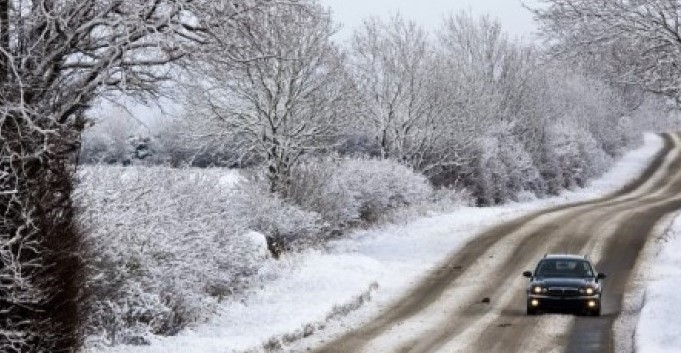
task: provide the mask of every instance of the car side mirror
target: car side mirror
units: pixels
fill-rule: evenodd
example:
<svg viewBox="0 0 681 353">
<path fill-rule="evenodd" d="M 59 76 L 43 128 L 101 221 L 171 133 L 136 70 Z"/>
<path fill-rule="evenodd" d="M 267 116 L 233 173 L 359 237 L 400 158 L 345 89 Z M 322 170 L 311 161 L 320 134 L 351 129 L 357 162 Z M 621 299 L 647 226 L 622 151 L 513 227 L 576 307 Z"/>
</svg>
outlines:
<svg viewBox="0 0 681 353">
<path fill-rule="evenodd" d="M 604 273 L 598 273 L 597 275 L 597 279 L 599 279 L 599 280 L 607 278 L 607 275 Z"/>
<path fill-rule="evenodd" d="M 527 278 L 532 278 L 532 272 L 530 271 L 525 271 L 524 273 L 523 271 L 523 276 Z"/>
</svg>

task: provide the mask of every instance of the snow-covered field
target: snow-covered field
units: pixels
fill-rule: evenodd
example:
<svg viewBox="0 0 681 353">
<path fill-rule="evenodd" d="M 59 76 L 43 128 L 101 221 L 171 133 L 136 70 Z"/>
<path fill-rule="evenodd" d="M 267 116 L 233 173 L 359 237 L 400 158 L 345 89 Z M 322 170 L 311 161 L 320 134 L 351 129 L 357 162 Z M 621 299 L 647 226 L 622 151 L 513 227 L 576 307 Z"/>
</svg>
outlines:
<svg viewBox="0 0 681 353">
<path fill-rule="evenodd" d="M 635 335 L 635 351 L 641 353 L 656 353 L 681 352 L 681 336 L 678 331 L 681 326 L 681 304 L 678 293 L 681 286 L 681 217 L 676 217 L 668 228 L 653 246 L 654 252 L 642 269 L 645 277 L 641 301 L 642 305 Z"/>
<path fill-rule="evenodd" d="M 426 273 L 439 265 L 447 256 L 487 228 L 546 207 L 596 198 L 619 189 L 642 172 L 662 146 L 662 138 L 648 133 L 644 146 L 627 154 L 606 174 L 586 188 L 564 193 L 560 196 L 487 208 L 462 207 L 450 213 L 421 218 L 404 224 L 387 225 L 374 229 L 358 231 L 346 238 L 330 244 L 327 251 L 309 251 L 303 254 L 287 256 L 276 266 L 265 270 L 282 271 L 274 282 L 239 299 L 221 304 L 217 315 L 206 323 L 185 331 L 174 337 L 155 338 L 149 346 L 124 346 L 92 349 L 88 352 L 115 353 L 195 353 L 259 352 L 266 343 L 271 347 L 283 346 L 301 350 L 348 328 L 358 325 L 367 320 L 400 296 Z M 653 307 L 643 314 L 659 318 L 660 309 Z M 649 292 L 648 297 L 662 296 L 667 293 L 660 289 Z M 681 284 L 681 271 L 676 270 L 676 283 Z M 666 269 L 664 274 L 671 273 L 672 269 Z M 676 342 L 681 345 L 681 339 L 676 338 Z"/>
</svg>

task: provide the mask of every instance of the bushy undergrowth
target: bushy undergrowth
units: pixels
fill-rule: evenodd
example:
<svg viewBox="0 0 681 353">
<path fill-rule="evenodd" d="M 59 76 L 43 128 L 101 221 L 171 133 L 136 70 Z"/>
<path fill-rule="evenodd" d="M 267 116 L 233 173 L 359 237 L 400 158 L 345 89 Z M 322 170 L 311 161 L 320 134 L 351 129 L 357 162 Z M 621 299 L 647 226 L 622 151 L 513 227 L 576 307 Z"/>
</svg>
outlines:
<svg viewBox="0 0 681 353">
<path fill-rule="evenodd" d="M 107 343 L 139 343 L 149 334 L 173 334 L 188 324 L 205 318 L 220 299 L 244 287 L 257 270 L 266 253 L 252 238 L 244 236 L 249 231 L 249 222 L 243 209 L 249 206 L 233 196 L 231 174 L 224 176 L 218 171 L 175 170 L 168 168 L 129 168 L 97 166 L 85 168 L 80 174 L 81 181 L 76 193 L 76 199 L 82 207 L 81 222 L 86 226 L 93 255 L 89 262 L 91 275 L 87 284 L 94 313 L 88 326 Z"/>
<path fill-rule="evenodd" d="M 261 233 L 265 235 L 269 250 L 276 258 L 284 251 L 303 249 L 319 243 L 327 230 L 327 224 L 318 213 L 313 210 L 307 211 L 288 202 L 277 195 L 269 192 L 266 183 L 260 181 L 257 177 L 252 179 L 237 186 L 233 193 L 233 201 L 235 217 L 242 220 L 246 227 Z"/>
<path fill-rule="evenodd" d="M 588 132 L 577 128 L 563 125 L 558 126 L 553 125 L 546 131 L 549 138 L 543 153 L 544 161 L 542 173 L 546 183 L 546 188 L 549 193 L 555 194 L 565 189 L 572 189 L 576 187 L 584 187 L 590 180 L 606 171 L 613 161 L 613 156 L 609 155 Z"/>
<path fill-rule="evenodd" d="M 473 171 L 468 175 L 465 184 L 475 196 L 478 204 L 485 205 L 501 203 L 517 199 L 520 194 L 525 191 L 535 192 L 542 190 L 544 181 L 538 169 L 531 156 L 517 139 L 512 136 L 501 134 L 497 134 L 477 140 L 474 153 L 475 157 L 471 159 Z"/>
<path fill-rule="evenodd" d="M 432 189 L 426 177 L 395 161 L 364 158 L 348 158 L 326 157 L 327 158 L 311 159 L 297 166 L 292 173 L 289 197 L 294 203 L 305 209 L 317 211 L 336 231 L 365 222 L 373 222 L 389 211 L 398 207 L 412 205 L 428 200 L 432 193 Z"/>
<path fill-rule="evenodd" d="M 286 251 L 305 249 L 322 243 L 333 231 L 373 220 L 400 206 L 425 201 L 433 192 L 424 177 L 395 162 L 363 159 L 329 159 L 305 162 L 295 173 L 302 178 L 291 186 L 294 197 L 284 199 L 268 191 L 267 184 L 256 178 L 246 178 L 228 169 L 177 169 L 165 167 L 137 167 L 91 166 L 82 169 L 75 199 L 81 208 L 81 223 L 85 226 L 92 257 L 88 260 L 90 276 L 87 283 L 93 315 L 87 325 L 91 338 L 102 344 L 144 344 L 150 335 L 172 335 L 191 324 L 203 321 L 211 315 L 220 301 L 250 288 L 273 273 L 259 274 L 267 259 Z"/>
</svg>

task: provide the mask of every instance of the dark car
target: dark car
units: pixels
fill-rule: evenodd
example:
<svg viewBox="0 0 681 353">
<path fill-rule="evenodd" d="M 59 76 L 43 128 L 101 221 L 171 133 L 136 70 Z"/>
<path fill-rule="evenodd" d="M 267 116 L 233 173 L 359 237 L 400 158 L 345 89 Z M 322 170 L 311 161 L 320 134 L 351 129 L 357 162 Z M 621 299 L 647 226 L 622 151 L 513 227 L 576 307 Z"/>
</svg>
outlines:
<svg viewBox="0 0 681 353">
<path fill-rule="evenodd" d="M 606 278 L 605 274 L 596 272 L 590 261 L 586 257 L 574 255 L 546 255 L 538 264 L 534 273 L 527 271 L 522 274 L 530 279 L 527 289 L 527 315 L 535 315 L 540 312 L 558 310 L 567 310 L 585 313 L 595 316 L 600 316 L 602 304 L 602 279 Z"/>
</svg>

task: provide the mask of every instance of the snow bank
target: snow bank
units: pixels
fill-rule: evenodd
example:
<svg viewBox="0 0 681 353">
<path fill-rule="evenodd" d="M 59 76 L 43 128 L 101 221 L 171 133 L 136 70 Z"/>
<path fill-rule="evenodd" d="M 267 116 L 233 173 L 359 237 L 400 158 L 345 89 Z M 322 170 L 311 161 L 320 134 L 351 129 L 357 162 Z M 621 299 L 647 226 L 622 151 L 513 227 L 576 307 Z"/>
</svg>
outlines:
<svg viewBox="0 0 681 353">
<path fill-rule="evenodd" d="M 678 298 L 678 290 L 681 286 L 681 217 L 677 217 L 663 238 L 658 254 L 652 258 L 650 265 L 645 271 L 647 279 L 643 303 L 635 334 L 636 352 L 643 353 L 656 353 L 681 352 L 681 335 L 678 334 L 681 327 L 681 303 Z"/>
<path fill-rule="evenodd" d="M 265 344 L 274 347 L 289 343 L 292 337 L 314 335 L 291 345 L 302 349 L 336 333 L 361 324 L 404 293 L 424 275 L 477 234 L 494 225 L 546 207 L 598 197 L 617 190 L 641 174 L 663 145 L 662 138 L 647 133 L 643 147 L 628 153 L 606 174 L 586 188 L 564 193 L 560 196 L 488 208 L 463 207 L 451 213 L 422 218 L 404 225 L 390 225 L 374 229 L 354 232 L 350 237 L 331 243 L 327 252 L 309 251 L 301 255 L 289 256 L 266 270 L 279 272 L 275 280 L 262 289 L 252 291 L 241 299 L 220 304 L 219 314 L 206 323 L 185 331 L 174 337 L 155 338 L 149 346 L 123 346 L 93 349 L 88 352 L 115 353 L 186 353 L 219 353 L 244 351 L 259 352 Z M 357 308 L 352 303 L 361 304 L 368 293 L 373 295 L 372 301 L 340 320 L 335 314 L 342 307 Z"/>
</svg>

